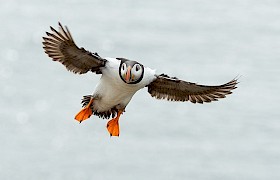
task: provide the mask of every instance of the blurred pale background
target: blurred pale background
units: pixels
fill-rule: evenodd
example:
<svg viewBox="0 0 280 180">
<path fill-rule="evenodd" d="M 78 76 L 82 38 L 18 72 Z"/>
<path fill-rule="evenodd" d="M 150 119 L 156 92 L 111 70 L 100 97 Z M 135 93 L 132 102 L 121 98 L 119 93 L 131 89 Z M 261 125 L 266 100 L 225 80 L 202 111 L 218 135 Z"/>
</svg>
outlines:
<svg viewBox="0 0 280 180">
<path fill-rule="evenodd" d="M 264 1 L 246 0 L 223 1 L 219 0 L 166 0 L 140 1 L 118 0 L 101 0 L 97 1 L 87 0 L 42 1 L 0 0 L 0 90 L 1 94 L 0 105 L 0 179 L 19 180 L 33 180 L 44 179 L 48 180 L 103 179 L 127 180 L 158 179 L 233 180 L 280 179 L 280 124 L 279 120 L 280 60 L 280 2 L 275 0 Z M 100 77 L 91 73 L 79 76 L 66 71 L 61 64 L 54 62 L 44 54 L 41 42 L 50 25 L 57 27 L 58 20 L 69 27 L 77 44 L 106 57 L 124 57 L 137 60 L 150 67 L 156 69 L 158 73 L 164 73 L 193 82 L 212 85 L 224 83 L 241 74 L 240 83 L 232 95 L 218 102 L 202 105 L 198 104 L 166 102 L 153 99 L 144 89 L 135 95 L 120 121 L 121 133 L 119 138 L 110 138 L 105 127 L 107 121 L 94 117 L 79 125 L 73 118 L 79 109 L 82 96 L 92 92 Z"/>
</svg>

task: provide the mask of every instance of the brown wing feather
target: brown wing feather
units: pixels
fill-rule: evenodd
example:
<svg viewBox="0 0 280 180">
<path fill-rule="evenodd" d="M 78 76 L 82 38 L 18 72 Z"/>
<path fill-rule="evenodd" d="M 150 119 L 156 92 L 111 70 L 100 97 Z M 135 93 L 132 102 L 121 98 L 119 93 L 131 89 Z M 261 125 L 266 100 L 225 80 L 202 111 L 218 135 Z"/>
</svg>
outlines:
<svg viewBox="0 0 280 180">
<path fill-rule="evenodd" d="M 59 32 L 52 27 L 50 27 L 52 33 L 46 31 L 47 37 L 43 37 L 43 48 L 45 49 L 45 53 L 55 61 L 59 61 L 70 71 L 75 73 L 82 74 L 90 71 L 98 73 L 101 73 L 100 68 L 105 66 L 106 60 L 102 58 L 96 53 L 92 53 L 88 51 L 83 48 L 78 48 L 75 43 L 67 27 L 66 26 L 66 31 L 59 22 Z"/>
<path fill-rule="evenodd" d="M 199 85 L 197 84 L 180 80 L 174 77 L 170 77 L 166 75 L 162 74 L 157 77 L 158 78 L 148 85 L 148 91 L 152 97 L 159 99 L 165 99 L 173 101 L 189 101 L 193 103 L 200 103 L 207 102 L 216 101 L 220 98 L 225 98 L 227 95 L 232 93 L 231 91 L 236 88 L 237 83 L 238 83 L 236 78 L 231 81 L 222 85 L 214 86 Z"/>
</svg>

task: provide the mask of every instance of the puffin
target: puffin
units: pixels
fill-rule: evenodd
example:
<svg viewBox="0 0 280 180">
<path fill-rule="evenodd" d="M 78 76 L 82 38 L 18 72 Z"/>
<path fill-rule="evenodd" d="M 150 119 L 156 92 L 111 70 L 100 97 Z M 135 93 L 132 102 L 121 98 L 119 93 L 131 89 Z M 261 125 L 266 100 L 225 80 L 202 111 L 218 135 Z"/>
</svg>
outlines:
<svg viewBox="0 0 280 180">
<path fill-rule="evenodd" d="M 158 74 L 152 69 L 144 65 L 137 61 L 125 58 L 113 58 L 101 57 L 97 52 L 93 53 L 83 48 L 76 45 L 68 28 L 59 22 L 57 30 L 50 25 L 50 32 L 46 32 L 47 36 L 43 37 L 43 48 L 45 52 L 53 61 L 57 61 L 63 64 L 67 70 L 76 74 L 83 74 L 90 72 L 97 74 L 101 74 L 100 80 L 96 86 L 93 94 L 84 96 L 81 101 L 82 109 L 76 114 L 75 119 L 80 123 L 88 119 L 93 115 L 106 119 L 112 119 L 107 122 L 107 130 L 111 136 L 119 136 L 120 132 L 119 123 L 120 116 L 124 113 L 127 106 L 136 92 L 141 89 L 147 87 L 148 93 L 153 97 L 157 99 L 164 99 L 170 101 L 176 101 L 196 103 L 208 103 L 223 98 L 232 93 L 233 89 L 237 88 L 238 78 L 235 78 L 225 84 L 212 86 L 206 85 L 202 85 L 182 80 L 175 77 L 171 77 L 165 74 Z"/>
</svg>

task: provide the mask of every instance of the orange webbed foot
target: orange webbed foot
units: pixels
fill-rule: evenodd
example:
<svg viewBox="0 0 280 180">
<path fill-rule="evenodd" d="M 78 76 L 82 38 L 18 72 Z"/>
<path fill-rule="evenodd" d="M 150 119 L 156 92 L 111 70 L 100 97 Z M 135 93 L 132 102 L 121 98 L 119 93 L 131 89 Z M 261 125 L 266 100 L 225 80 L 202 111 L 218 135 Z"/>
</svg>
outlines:
<svg viewBox="0 0 280 180">
<path fill-rule="evenodd" d="M 93 99 L 91 99 L 89 103 L 80 111 L 76 114 L 75 119 L 76 120 L 80 122 L 80 123 L 85 120 L 89 118 L 93 113 L 91 109 L 91 104 L 93 103 Z"/>
<path fill-rule="evenodd" d="M 119 136 L 119 124 L 117 119 L 114 119 L 110 120 L 107 124 L 107 129 L 110 134 L 110 136 Z"/>
<path fill-rule="evenodd" d="M 118 111 L 118 113 L 117 117 L 114 118 L 107 123 L 107 129 L 110 134 L 110 136 L 119 136 L 120 131 L 119 130 L 119 121 L 118 123 L 121 114 L 122 114 L 123 111 Z"/>
</svg>

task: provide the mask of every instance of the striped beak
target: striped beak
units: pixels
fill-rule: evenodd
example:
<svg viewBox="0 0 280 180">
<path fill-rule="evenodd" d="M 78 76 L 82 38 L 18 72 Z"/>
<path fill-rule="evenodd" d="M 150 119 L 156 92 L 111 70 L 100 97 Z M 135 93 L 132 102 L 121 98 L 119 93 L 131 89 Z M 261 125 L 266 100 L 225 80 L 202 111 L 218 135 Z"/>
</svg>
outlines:
<svg viewBox="0 0 280 180">
<path fill-rule="evenodd" d="M 127 71 L 125 77 L 125 81 L 128 82 L 130 81 L 131 75 L 131 68 L 132 67 L 128 66 Z"/>
</svg>

